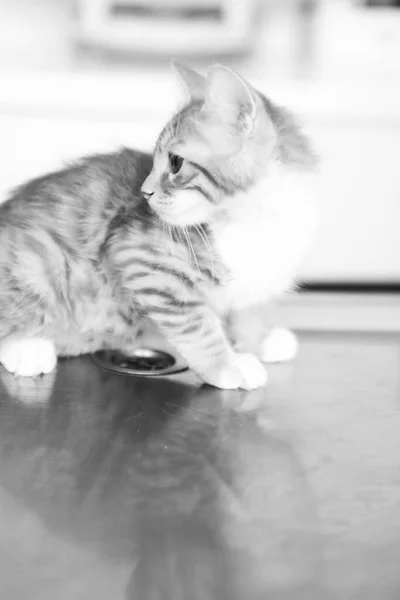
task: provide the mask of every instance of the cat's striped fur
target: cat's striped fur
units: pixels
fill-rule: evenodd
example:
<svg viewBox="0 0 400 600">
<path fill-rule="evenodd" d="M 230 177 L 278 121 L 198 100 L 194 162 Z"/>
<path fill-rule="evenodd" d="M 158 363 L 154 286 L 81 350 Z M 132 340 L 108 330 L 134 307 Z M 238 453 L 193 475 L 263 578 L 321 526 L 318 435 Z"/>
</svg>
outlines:
<svg viewBox="0 0 400 600">
<path fill-rule="evenodd" d="M 44 339 L 55 345 L 56 355 L 74 355 L 109 347 L 127 350 L 134 345 L 138 321 L 143 318 L 150 319 L 204 381 L 224 388 L 257 387 L 265 382 L 265 372 L 255 357 L 235 353 L 224 330 L 223 319 L 234 308 L 262 301 L 287 287 L 293 275 L 293 268 L 308 236 L 308 224 L 279 276 L 270 278 L 264 259 L 276 260 L 266 242 L 265 258 L 259 247 L 268 232 L 263 230 L 252 250 L 250 239 L 240 260 L 230 264 L 229 243 L 234 227 L 239 226 L 237 245 L 248 243 L 241 235 L 252 235 L 258 220 L 265 224 L 271 216 L 271 207 L 264 196 L 271 193 L 270 178 L 276 168 L 302 175 L 311 169 L 314 161 L 306 140 L 288 113 L 276 107 L 233 73 L 221 67 L 213 67 L 207 80 L 190 71 L 179 69 L 191 96 L 189 102 L 172 120 L 161 134 L 153 156 L 128 149 L 113 154 L 90 157 L 62 171 L 31 181 L 17 190 L 0 208 L 0 360 L 11 371 L 25 375 L 47 370 L 39 364 L 24 371 L 24 339 Z"/>
</svg>

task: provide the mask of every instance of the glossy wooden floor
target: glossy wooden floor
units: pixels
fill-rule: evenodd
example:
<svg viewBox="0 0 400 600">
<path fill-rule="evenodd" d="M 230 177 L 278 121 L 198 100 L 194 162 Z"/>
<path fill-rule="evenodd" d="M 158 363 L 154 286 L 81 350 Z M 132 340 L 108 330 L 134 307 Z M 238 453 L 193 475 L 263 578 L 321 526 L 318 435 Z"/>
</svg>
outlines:
<svg viewBox="0 0 400 600">
<path fill-rule="evenodd" d="M 271 367 L 269 388 L 249 394 L 201 388 L 188 373 L 162 380 L 126 377 L 100 369 L 89 357 L 62 361 L 55 376 L 36 381 L 15 379 L 0 368 L 0 598 L 6 600 L 223 600 L 328 599 L 399 600 L 400 594 L 400 334 L 316 333 L 301 334 L 301 353 L 293 365 Z"/>
</svg>

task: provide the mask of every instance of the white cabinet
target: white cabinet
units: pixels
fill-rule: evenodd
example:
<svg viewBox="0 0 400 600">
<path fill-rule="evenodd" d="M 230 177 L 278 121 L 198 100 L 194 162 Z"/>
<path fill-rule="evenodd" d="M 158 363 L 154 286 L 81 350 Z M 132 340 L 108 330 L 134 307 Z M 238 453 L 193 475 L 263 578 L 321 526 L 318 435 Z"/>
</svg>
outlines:
<svg viewBox="0 0 400 600">
<path fill-rule="evenodd" d="M 346 123 L 319 124 L 313 127 L 314 138 L 322 157 L 320 185 L 320 221 L 315 243 L 303 268 L 304 276 L 309 279 L 336 281 L 353 281 L 400 282 L 400 120 L 388 123 L 382 122 Z"/>
</svg>

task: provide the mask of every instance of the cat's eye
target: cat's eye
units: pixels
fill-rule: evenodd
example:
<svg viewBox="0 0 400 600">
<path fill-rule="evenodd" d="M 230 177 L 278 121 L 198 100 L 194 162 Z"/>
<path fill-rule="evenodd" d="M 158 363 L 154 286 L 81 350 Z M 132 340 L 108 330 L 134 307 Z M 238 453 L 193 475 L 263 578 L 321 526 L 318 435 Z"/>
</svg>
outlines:
<svg viewBox="0 0 400 600">
<path fill-rule="evenodd" d="M 170 168 L 173 175 L 177 174 L 180 170 L 183 164 L 184 159 L 180 156 L 176 154 L 172 153 L 169 153 L 169 158 Z"/>
</svg>

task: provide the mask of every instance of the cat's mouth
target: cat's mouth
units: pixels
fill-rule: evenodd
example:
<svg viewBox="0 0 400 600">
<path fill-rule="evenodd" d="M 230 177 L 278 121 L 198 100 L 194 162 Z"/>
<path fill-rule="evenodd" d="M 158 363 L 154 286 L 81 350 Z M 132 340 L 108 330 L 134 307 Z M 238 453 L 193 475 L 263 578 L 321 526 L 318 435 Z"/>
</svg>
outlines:
<svg viewBox="0 0 400 600">
<path fill-rule="evenodd" d="M 208 201 L 194 194 L 187 194 L 177 202 L 150 201 L 149 203 L 153 211 L 158 215 L 160 219 L 171 225 L 179 227 L 192 226 L 210 221 L 212 210 Z"/>
<path fill-rule="evenodd" d="M 153 202 L 149 201 L 148 203 L 150 210 L 162 220 L 166 222 L 170 222 L 171 216 L 173 212 L 173 207 L 170 205 L 164 205 L 157 202 Z"/>
<path fill-rule="evenodd" d="M 183 228 L 198 225 L 205 222 L 194 215 L 193 215 L 191 210 L 184 211 L 175 213 L 170 211 L 157 211 L 159 218 L 166 223 L 173 226 Z"/>
<path fill-rule="evenodd" d="M 155 213 L 164 221 L 169 224 L 174 225 L 186 224 L 186 217 L 188 217 L 191 211 L 191 207 L 186 207 L 180 209 L 172 202 L 156 200 L 157 201 L 149 201 L 149 204 L 154 213 Z"/>
<path fill-rule="evenodd" d="M 163 220 L 169 223 L 172 218 L 173 220 L 173 212 L 174 212 L 172 208 L 165 207 L 157 205 L 152 205 L 151 207 L 154 213 L 155 213 Z"/>
</svg>

